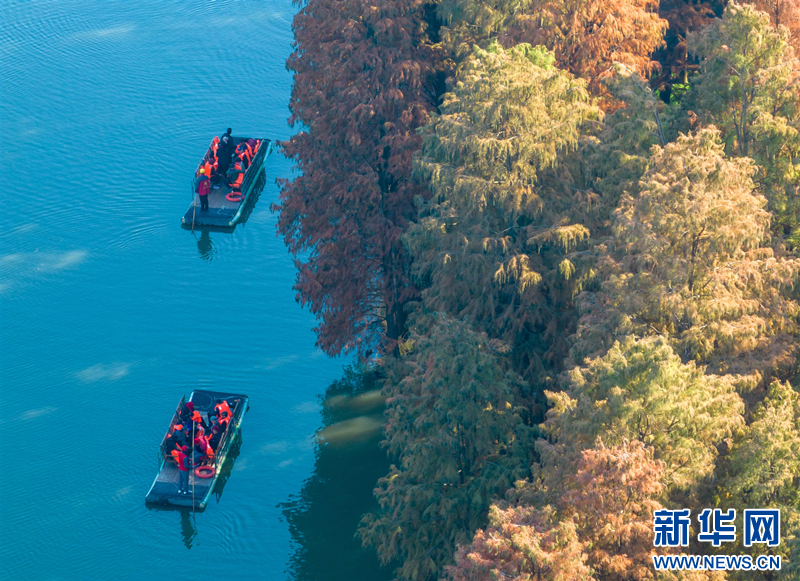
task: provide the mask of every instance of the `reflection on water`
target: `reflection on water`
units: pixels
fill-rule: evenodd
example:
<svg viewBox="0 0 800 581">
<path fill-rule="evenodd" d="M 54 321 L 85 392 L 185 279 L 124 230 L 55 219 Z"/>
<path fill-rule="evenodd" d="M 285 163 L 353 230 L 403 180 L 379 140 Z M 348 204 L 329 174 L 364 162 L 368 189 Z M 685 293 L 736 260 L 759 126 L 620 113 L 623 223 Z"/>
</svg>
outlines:
<svg viewBox="0 0 800 581">
<path fill-rule="evenodd" d="M 190 509 L 180 509 L 181 517 L 181 528 L 183 543 L 187 549 L 191 549 L 194 539 L 197 535 L 196 520 L 196 516 L 192 513 Z"/>
<path fill-rule="evenodd" d="M 206 228 L 201 231 L 201 235 L 197 241 L 198 252 L 203 260 L 211 261 L 215 252 L 214 249 L 209 230 Z"/>
<path fill-rule="evenodd" d="M 345 377 L 329 386 L 323 402 L 323 429 L 318 440 L 314 474 L 304 484 L 300 493 L 281 506 L 297 548 L 290 561 L 289 572 L 295 581 L 349 581 L 353 579 L 390 580 L 392 568 L 381 568 L 374 551 L 361 548 L 359 539 L 355 535 L 361 515 L 377 508 L 372 492 L 377 480 L 388 472 L 390 462 L 379 444 L 382 437 L 380 418 L 384 403 L 370 377 L 348 368 Z"/>
<path fill-rule="evenodd" d="M 194 541 L 198 533 L 197 520 L 197 513 L 193 513 L 192 508 L 157 505 L 149 505 L 145 505 L 149 511 L 163 512 L 168 513 L 179 513 L 176 515 L 179 519 L 181 540 L 186 549 L 192 549 Z"/>
<path fill-rule="evenodd" d="M 226 457 L 214 488 L 213 493 L 218 503 L 219 503 L 225 486 L 233 470 L 235 462 L 239 455 L 242 442 L 242 431 L 236 434 L 236 438 L 232 444 Z"/>
</svg>

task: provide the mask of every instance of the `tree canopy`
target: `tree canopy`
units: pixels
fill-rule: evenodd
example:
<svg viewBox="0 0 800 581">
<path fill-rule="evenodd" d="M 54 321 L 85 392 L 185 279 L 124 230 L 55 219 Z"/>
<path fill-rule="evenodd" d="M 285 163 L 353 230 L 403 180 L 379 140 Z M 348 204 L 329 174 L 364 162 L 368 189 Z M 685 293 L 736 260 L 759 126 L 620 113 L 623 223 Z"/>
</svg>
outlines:
<svg viewBox="0 0 800 581">
<path fill-rule="evenodd" d="M 385 442 L 392 468 L 374 489 L 381 509 L 363 517 L 358 534 L 402 580 L 715 581 L 744 578 L 737 572 L 653 571 L 652 514 L 660 508 L 781 508 L 784 568 L 779 572 L 748 572 L 755 581 L 791 580 L 800 573 L 800 419 L 797 280 L 800 269 L 800 80 L 796 0 L 587 0 L 303 0 L 294 23 L 296 47 L 287 64 L 295 79 L 290 108 L 299 133 L 282 146 L 299 173 L 281 184 L 279 231 L 297 261 L 297 298 L 318 317 L 318 345 L 329 354 L 361 354 L 387 400 Z M 739 552 L 742 548 L 693 543 L 690 551 L 703 555 Z M 760 545 L 747 549 L 752 556 L 773 550 Z"/>
<path fill-rule="evenodd" d="M 560 157 L 578 146 L 585 124 L 600 117 L 599 110 L 590 103 L 584 82 L 554 67 L 554 57 L 549 51 L 524 44 L 508 50 L 495 43 L 486 50 L 478 48 L 462 64 L 452 91 L 445 95 L 439 113 L 422 133 L 422 148 L 414 161 L 415 174 L 431 187 L 432 197 L 420 206 L 420 217 L 405 237 L 414 265 L 413 269 L 428 307 L 475 321 L 479 328 L 508 343 L 525 376 L 542 372 L 541 360 L 553 360 L 566 350 L 565 337 L 556 330 L 568 322 L 559 312 L 569 311 L 580 279 L 568 254 L 590 234 L 576 218 L 583 211 L 570 189 L 542 183 L 542 175 L 557 165 Z"/>
</svg>

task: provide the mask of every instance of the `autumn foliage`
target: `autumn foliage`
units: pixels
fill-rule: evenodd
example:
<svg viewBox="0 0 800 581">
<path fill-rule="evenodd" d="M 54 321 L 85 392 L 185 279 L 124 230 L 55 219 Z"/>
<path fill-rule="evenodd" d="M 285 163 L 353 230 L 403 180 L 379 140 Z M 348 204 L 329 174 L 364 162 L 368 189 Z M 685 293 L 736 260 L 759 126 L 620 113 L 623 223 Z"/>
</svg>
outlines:
<svg viewBox="0 0 800 581">
<path fill-rule="evenodd" d="M 296 287 L 300 304 L 307 304 L 319 320 L 318 345 L 328 353 L 365 352 L 399 336 L 404 326 L 404 305 L 418 296 L 406 273 L 406 257 L 399 238 L 415 215 L 413 197 L 425 194 L 422 186 L 410 180 L 411 156 L 421 143 L 414 130 L 426 123 L 437 99 L 425 37 L 423 4 L 413 0 L 385 2 L 310 0 L 304 4 L 294 21 L 296 49 L 286 66 L 295 73 L 290 122 L 302 129 L 282 146 L 287 156 L 294 160 L 301 175 L 282 182 L 279 229 L 296 260 L 299 271 Z"/>
<path fill-rule="evenodd" d="M 374 490 L 381 509 L 363 517 L 357 534 L 401 580 L 673 581 L 784 580 L 800 575 L 800 404 L 798 368 L 800 237 L 800 79 L 797 63 L 798 28 L 796 0 L 756 0 L 743 4 L 713 0 L 306 0 L 295 19 L 296 46 L 287 66 L 295 73 L 290 119 L 299 132 L 282 146 L 299 172 L 281 184 L 279 231 L 298 262 L 297 297 L 318 317 L 318 345 L 328 353 L 374 354 L 371 369 L 387 400 L 384 446 L 393 463 Z M 781 508 L 783 571 L 741 574 L 699 571 L 655 573 L 652 512 L 660 508 L 743 508 L 756 506 Z M 768 548 L 691 543 L 693 554 L 764 553 Z"/>
</svg>

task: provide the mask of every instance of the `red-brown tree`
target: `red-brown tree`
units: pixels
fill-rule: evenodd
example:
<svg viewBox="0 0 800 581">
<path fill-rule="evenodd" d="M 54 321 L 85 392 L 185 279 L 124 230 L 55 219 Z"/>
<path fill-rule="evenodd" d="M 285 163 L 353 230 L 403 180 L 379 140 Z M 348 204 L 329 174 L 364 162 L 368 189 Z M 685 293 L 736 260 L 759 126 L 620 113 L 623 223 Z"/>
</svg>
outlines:
<svg viewBox="0 0 800 581">
<path fill-rule="evenodd" d="M 326 353 L 363 352 L 388 344 L 401 335 L 405 324 L 404 305 L 418 294 L 406 275 L 406 257 L 399 239 L 414 213 L 413 198 L 426 190 L 409 180 L 412 153 L 421 144 L 414 130 L 425 123 L 437 100 L 437 75 L 433 72 L 436 56 L 427 41 L 426 20 L 428 7 L 418 0 L 307 0 L 294 18 L 295 49 L 286 66 L 295 73 L 290 108 L 290 124 L 301 124 L 302 130 L 281 146 L 302 174 L 292 180 L 281 180 L 278 228 L 295 258 L 299 271 L 295 287 L 298 301 L 318 316 L 317 343 Z"/>
</svg>

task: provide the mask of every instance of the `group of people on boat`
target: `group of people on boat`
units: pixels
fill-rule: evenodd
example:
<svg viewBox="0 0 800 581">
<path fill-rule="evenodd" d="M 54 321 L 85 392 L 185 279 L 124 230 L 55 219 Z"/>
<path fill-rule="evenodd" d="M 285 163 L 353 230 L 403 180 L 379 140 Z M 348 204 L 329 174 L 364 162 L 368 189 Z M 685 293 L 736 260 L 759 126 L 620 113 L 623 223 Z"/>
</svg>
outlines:
<svg viewBox="0 0 800 581">
<path fill-rule="evenodd" d="M 208 149 L 198 170 L 198 179 L 195 192 L 200 196 L 201 212 L 208 210 L 208 196 L 212 187 L 218 190 L 223 183 L 228 185 L 232 191 L 228 196 L 241 197 L 241 186 L 246 172 L 253 160 L 261 144 L 259 140 L 241 138 L 235 145 L 231 127 L 227 129 L 223 136 L 215 137 Z M 239 201 L 235 199 L 227 198 L 232 201 Z"/>
<path fill-rule="evenodd" d="M 233 417 L 233 413 L 227 401 L 222 399 L 217 399 L 213 414 L 209 414 L 207 422 L 199 411 L 195 410 L 193 402 L 186 402 L 179 412 L 178 417 L 166 439 L 166 452 L 172 456 L 177 465 L 179 473 L 178 493 L 183 495 L 190 494 L 189 485 L 189 470 L 205 464 L 213 460 L 215 454 L 218 450 L 223 437 Z"/>
</svg>

